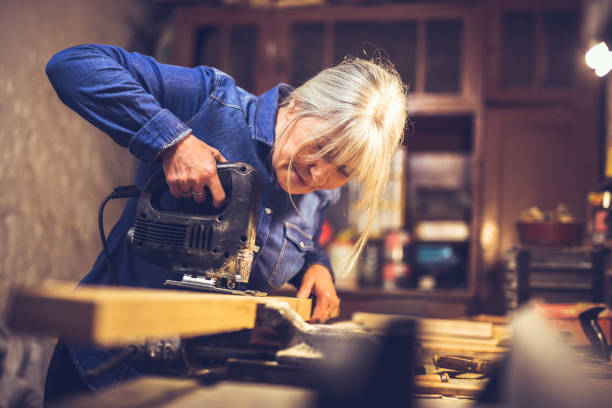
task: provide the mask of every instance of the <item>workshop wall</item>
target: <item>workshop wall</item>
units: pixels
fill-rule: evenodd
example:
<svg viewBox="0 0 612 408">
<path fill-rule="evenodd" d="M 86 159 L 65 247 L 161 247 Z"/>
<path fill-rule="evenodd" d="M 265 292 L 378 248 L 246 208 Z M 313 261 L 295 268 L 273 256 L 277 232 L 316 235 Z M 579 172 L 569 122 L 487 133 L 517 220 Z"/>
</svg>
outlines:
<svg viewBox="0 0 612 408">
<path fill-rule="evenodd" d="M 0 316 L 4 314 L 10 289 L 17 285 L 30 285 L 51 279 L 67 280 L 76 283 L 90 268 L 101 247 L 97 227 L 97 214 L 100 201 L 117 185 L 132 183 L 137 161 L 124 149 L 116 145 L 105 135 L 81 119 L 59 101 L 45 74 L 45 64 L 53 54 L 64 48 L 81 43 L 108 43 L 149 54 L 155 51 L 161 29 L 166 25 L 171 14 L 150 0 L 1 0 L 0 5 L 0 37 L 3 41 L 0 58 L 0 185 Z M 0 407 L 40 407 L 45 374 L 55 339 L 13 335 L 0 318 Z M 105 214 L 107 233 L 118 217 L 123 203 L 111 201 Z"/>
<path fill-rule="evenodd" d="M 0 151 L 0 268 L 0 312 L 4 312 L 8 290 L 15 285 L 31 284 L 50 279 L 77 281 L 88 271 L 101 247 L 97 227 L 97 211 L 101 200 L 115 185 L 132 183 L 136 162 L 130 154 L 92 126 L 81 119 L 59 101 L 44 72 L 45 64 L 55 52 L 72 45 L 89 42 L 114 44 L 142 52 L 152 52 L 160 22 L 156 20 L 154 2 L 139 0 L 3 0 L 0 6 L 0 36 L 3 40 L 0 62 L 0 136 L 3 145 Z M 117 217 L 123 203 L 112 202 L 105 213 L 107 233 Z"/>
</svg>

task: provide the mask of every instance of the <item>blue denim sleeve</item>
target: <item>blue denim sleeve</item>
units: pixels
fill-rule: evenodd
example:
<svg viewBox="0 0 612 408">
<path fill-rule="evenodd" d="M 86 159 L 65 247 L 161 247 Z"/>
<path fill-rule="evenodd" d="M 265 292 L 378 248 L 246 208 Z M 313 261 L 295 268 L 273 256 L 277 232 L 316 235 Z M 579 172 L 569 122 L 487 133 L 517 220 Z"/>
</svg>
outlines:
<svg viewBox="0 0 612 408">
<path fill-rule="evenodd" d="M 64 50 L 53 56 L 46 66 L 46 71 L 51 83 L 62 101 L 89 122 L 110 136 L 120 145 L 126 147 L 141 160 L 152 163 L 163 149 L 191 133 L 187 123 L 208 99 L 214 85 L 214 69 L 205 67 L 190 68 L 161 64 L 151 57 L 125 51 L 118 47 L 101 45 L 81 45 Z"/>
<path fill-rule="evenodd" d="M 310 266 L 316 264 L 320 264 L 326 267 L 330 272 L 333 280 L 335 281 L 335 276 L 329 256 L 326 250 L 321 247 L 319 243 L 319 239 L 322 231 L 322 227 L 324 220 L 325 209 L 339 200 L 340 196 L 340 189 L 330 191 L 331 195 L 330 199 L 327 203 L 323 204 L 318 212 L 317 219 L 316 231 L 313 237 L 314 250 L 305 253 L 305 262 L 304 266 L 300 272 L 290 280 L 291 284 L 298 288 L 300 287 L 304 275 Z"/>
<path fill-rule="evenodd" d="M 289 280 L 290 284 L 299 289 L 301 286 L 304 275 L 311 265 L 320 264 L 326 267 L 330 271 L 333 281 L 335 281 L 335 275 L 327 252 L 320 246 L 318 241 L 321 233 L 321 228 L 324 217 L 323 212 L 319 212 L 319 221 L 317 231 L 313 238 L 314 249 L 305 253 L 305 262 L 304 266 L 299 273 Z"/>
<path fill-rule="evenodd" d="M 305 269 L 315 264 L 320 264 L 324 266 L 329 270 L 331 274 L 333 279 L 335 280 L 334 272 L 328 255 L 325 249 L 321 248 L 318 242 L 318 239 L 320 235 L 320 229 L 315 236 L 313 241 L 315 248 L 313 251 L 309 251 L 306 255 L 305 260 Z"/>
</svg>

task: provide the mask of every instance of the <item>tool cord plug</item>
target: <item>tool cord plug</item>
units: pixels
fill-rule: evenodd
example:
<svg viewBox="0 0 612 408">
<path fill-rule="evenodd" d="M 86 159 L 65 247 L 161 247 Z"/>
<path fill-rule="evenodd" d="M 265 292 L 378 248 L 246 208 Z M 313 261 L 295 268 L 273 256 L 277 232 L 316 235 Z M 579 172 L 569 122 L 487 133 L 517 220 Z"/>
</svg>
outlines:
<svg viewBox="0 0 612 408">
<path fill-rule="evenodd" d="M 113 191 L 109 196 L 111 199 L 118 198 L 127 198 L 140 196 L 141 190 L 137 187 L 133 185 L 129 185 L 125 186 L 119 186 L 115 187 Z"/>
</svg>

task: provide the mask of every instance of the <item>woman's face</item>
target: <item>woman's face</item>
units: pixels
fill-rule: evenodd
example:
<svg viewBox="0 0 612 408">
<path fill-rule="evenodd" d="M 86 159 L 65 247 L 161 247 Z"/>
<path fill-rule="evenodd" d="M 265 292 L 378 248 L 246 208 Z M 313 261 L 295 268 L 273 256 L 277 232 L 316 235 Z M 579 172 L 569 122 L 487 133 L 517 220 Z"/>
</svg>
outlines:
<svg viewBox="0 0 612 408">
<path fill-rule="evenodd" d="M 332 159 L 324 158 L 313 160 L 310 156 L 319 149 L 314 141 L 299 145 L 307 139 L 311 131 L 321 123 L 321 119 L 311 118 L 303 118 L 294 123 L 289 130 L 285 142 L 279 149 L 272 162 L 278 183 L 284 191 L 294 194 L 304 194 L 319 190 L 328 190 L 340 187 L 349 181 L 350 177 L 349 170 L 346 166 L 340 165 Z M 283 125 L 282 120 L 282 112 L 279 112 L 279 125 Z M 283 127 L 277 126 L 277 138 L 279 134 L 278 130 Z M 288 167 L 293 155 L 293 161 L 290 168 Z"/>
</svg>

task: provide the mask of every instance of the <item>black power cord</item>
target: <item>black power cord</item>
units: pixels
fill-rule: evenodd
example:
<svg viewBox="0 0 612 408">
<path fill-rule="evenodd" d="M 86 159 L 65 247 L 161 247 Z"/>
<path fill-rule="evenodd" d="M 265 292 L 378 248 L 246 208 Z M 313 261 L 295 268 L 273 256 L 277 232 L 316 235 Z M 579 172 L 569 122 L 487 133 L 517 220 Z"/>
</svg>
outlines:
<svg viewBox="0 0 612 408">
<path fill-rule="evenodd" d="M 91 383 L 95 382 L 98 378 L 106 373 L 112 369 L 129 360 L 133 356 L 137 353 L 138 349 L 135 345 L 130 345 L 116 354 L 103 363 L 96 367 L 85 372 L 84 375 L 84 379 L 87 383 Z"/>
<path fill-rule="evenodd" d="M 98 214 L 98 226 L 104 254 L 108 269 L 118 283 L 118 278 L 112 264 L 104 230 L 103 221 L 103 216 L 104 208 L 109 200 L 121 198 L 128 198 L 140 196 L 141 190 L 132 184 L 128 186 L 121 186 L 115 187 L 113 191 L 102 200 Z"/>
<path fill-rule="evenodd" d="M 121 186 L 115 187 L 113 191 L 103 199 L 100 205 L 98 215 L 98 225 L 103 251 L 108 269 L 117 283 L 118 278 L 112 264 L 104 230 L 103 221 L 103 213 L 106 205 L 111 199 L 139 197 L 142 191 L 132 184 L 128 186 Z M 104 363 L 95 368 L 85 372 L 84 377 L 86 382 L 92 382 L 110 370 L 131 358 L 137 351 L 137 347 L 131 345 L 124 349 Z"/>
</svg>

